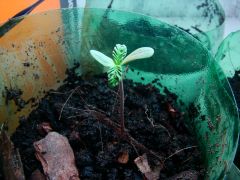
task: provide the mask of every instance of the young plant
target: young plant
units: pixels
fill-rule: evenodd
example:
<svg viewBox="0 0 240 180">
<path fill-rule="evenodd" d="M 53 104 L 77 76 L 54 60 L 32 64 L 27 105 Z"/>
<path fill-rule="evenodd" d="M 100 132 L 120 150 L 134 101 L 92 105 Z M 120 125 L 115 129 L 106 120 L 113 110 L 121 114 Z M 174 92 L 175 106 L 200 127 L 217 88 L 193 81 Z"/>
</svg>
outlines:
<svg viewBox="0 0 240 180">
<path fill-rule="evenodd" d="M 108 68 L 107 75 L 108 73 L 108 81 L 110 86 L 114 87 L 118 85 L 119 85 L 120 101 L 120 119 L 121 133 L 123 134 L 125 131 L 124 107 L 124 100 L 123 75 L 123 65 L 125 65 L 130 62 L 138 59 L 142 59 L 151 57 L 154 53 L 153 49 L 149 47 L 142 47 L 135 50 L 127 56 L 127 47 L 124 45 L 117 44 L 114 48 L 112 56 L 113 56 L 113 59 L 96 50 L 90 50 L 90 53 L 94 59 L 104 66 Z"/>
</svg>

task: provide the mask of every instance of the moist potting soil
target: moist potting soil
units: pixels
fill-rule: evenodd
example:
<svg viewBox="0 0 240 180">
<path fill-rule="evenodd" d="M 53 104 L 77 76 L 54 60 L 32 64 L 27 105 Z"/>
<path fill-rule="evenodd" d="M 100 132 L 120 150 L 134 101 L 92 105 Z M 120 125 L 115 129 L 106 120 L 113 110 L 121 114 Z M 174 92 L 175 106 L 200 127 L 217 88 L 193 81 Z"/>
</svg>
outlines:
<svg viewBox="0 0 240 180">
<path fill-rule="evenodd" d="M 126 132 L 140 144 L 142 144 L 148 149 L 157 153 L 159 157 L 163 157 L 162 161 L 157 157 L 149 153 L 123 138 L 120 134 L 97 117 L 90 112 L 98 112 L 105 116 L 116 124 L 120 124 L 119 119 L 119 103 L 118 88 L 109 88 L 106 75 L 97 76 L 90 79 L 83 79 L 68 72 L 68 77 L 65 83 L 59 89 L 50 91 L 40 103 L 38 108 L 32 112 L 28 118 L 22 117 L 18 128 L 11 138 L 14 143 L 16 148 L 19 148 L 26 176 L 28 180 L 35 169 L 43 170 L 40 163 L 36 158 L 33 143 L 45 137 L 46 133 L 42 127 L 44 123 L 51 127 L 52 131 L 55 131 L 67 137 L 74 152 L 76 163 L 81 179 L 144 179 L 144 175 L 139 171 L 133 160 L 146 152 L 149 163 L 152 168 L 162 165 L 159 179 L 166 179 L 184 171 L 196 172 L 200 180 L 204 174 L 204 168 L 197 142 L 193 135 L 187 129 L 184 122 L 184 115 L 188 112 L 180 112 L 176 106 L 177 96 L 165 89 L 165 95 L 160 94 L 158 89 L 153 86 L 158 83 L 157 79 L 150 84 L 145 85 L 140 83 L 135 83 L 130 80 L 124 80 L 125 100 L 125 118 Z M 184 179 L 191 179 L 187 172 Z"/>
</svg>

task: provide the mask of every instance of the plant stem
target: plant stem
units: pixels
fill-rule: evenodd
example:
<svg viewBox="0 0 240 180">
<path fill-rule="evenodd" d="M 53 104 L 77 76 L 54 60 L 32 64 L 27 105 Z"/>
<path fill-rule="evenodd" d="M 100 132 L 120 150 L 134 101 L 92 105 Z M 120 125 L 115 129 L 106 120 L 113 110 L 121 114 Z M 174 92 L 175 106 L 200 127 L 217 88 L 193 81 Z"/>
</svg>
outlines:
<svg viewBox="0 0 240 180">
<path fill-rule="evenodd" d="M 120 120 L 121 134 L 123 135 L 125 131 L 125 125 L 124 110 L 124 99 L 125 101 L 124 97 L 124 93 L 123 80 L 121 80 L 119 84 L 120 101 Z"/>
</svg>

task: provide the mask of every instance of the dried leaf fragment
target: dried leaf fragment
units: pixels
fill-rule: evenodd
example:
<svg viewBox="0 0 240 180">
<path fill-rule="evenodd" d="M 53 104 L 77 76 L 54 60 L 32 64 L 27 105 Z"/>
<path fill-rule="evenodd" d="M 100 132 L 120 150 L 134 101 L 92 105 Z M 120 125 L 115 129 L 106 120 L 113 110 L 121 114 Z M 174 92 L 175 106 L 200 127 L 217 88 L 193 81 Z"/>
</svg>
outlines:
<svg viewBox="0 0 240 180">
<path fill-rule="evenodd" d="M 41 163 L 43 167 L 44 173 L 49 180 L 79 180 L 79 176 L 78 171 L 75 164 L 75 158 L 73 152 L 67 139 L 67 138 L 55 132 L 50 132 L 45 138 L 40 140 L 40 141 L 34 143 L 34 147 L 36 152 L 36 157 Z"/>
<path fill-rule="evenodd" d="M 144 154 L 141 156 L 137 157 L 134 161 L 137 166 L 139 169 L 145 176 L 148 180 L 157 180 L 159 179 L 160 171 L 161 168 L 160 167 L 156 167 L 153 171 L 150 167 L 148 161 L 147 156 L 148 155 Z"/>
<path fill-rule="evenodd" d="M 118 157 L 118 162 L 122 164 L 124 164 L 128 163 L 129 159 L 129 155 L 128 151 L 124 150 L 126 151 L 120 152 L 120 153 Z"/>
</svg>

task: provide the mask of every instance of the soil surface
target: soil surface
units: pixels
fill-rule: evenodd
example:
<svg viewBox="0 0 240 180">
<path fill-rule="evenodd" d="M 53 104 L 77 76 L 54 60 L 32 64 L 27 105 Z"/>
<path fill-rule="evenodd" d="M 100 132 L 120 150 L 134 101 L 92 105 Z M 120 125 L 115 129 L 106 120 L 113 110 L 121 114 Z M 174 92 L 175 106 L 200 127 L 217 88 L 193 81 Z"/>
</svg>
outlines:
<svg viewBox="0 0 240 180">
<path fill-rule="evenodd" d="M 228 79 L 233 91 L 238 107 L 239 111 L 240 109 L 240 90 L 239 92 L 240 86 L 240 71 L 236 71 L 236 72 L 233 78 L 230 78 Z"/>
<path fill-rule="evenodd" d="M 36 110 L 32 112 L 29 118 L 21 118 L 21 122 L 15 133 L 11 138 L 15 145 L 19 150 L 23 161 L 25 174 L 28 179 L 34 170 L 38 169 L 42 171 L 41 165 L 35 157 L 33 143 L 41 139 L 46 136 L 46 132 L 53 130 L 67 137 L 74 152 L 76 160 L 76 164 L 82 180 L 87 179 L 145 179 L 134 163 L 134 159 L 141 155 L 145 152 L 122 138 L 111 128 L 102 122 L 90 113 L 85 113 L 90 110 L 99 111 L 117 124 L 119 118 L 118 88 L 109 88 L 105 75 L 83 80 L 70 73 L 66 83 L 56 91 L 52 91 L 41 101 L 39 106 Z M 179 112 L 175 104 L 177 99 L 175 95 L 165 90 L 166 96 L 161 95 L 154 85 L 159 80 L 155 80 L 152 84 L 145 85 L 128 80 L 124 80 L 125 98 L 125 119 L 126 128 L 130 135 L 142 144 L 162 157 L 167 158 L 164 162 L 164 166 L 161 171 L 160 175 L 160 179 L 166 179 L 184 171 L 193 170 L 197 171 L 201 180 L 204 173 L 200 152 L 197 147 L 187 149 L 173 155 L 176 151 L 193 146 L 197 146 L 197 142 L 189 132 L 184 124 L 183 113 Z M 158 166 L 160 162 L 158 158 L 153 155 L 148 154 L 148 160 L 151 167 Z"/>
<path fill-rule="evenodd" d="M 2 169 L 0 169 L 0 180 L 3 180 L 3 176 Z M 1 164 L 0 163 L 0 165 L 1 165 Z"/>
<path fill-rule="evenodd" d="M 236 72 L 233 78 L 229 78 L 229 81 L 233 91 L 237 104 L 239 112 L 240 110 L 240 90 L 239 92 L 240 88 L 240 71 L 236 71 Z M 240 169 L 240 147 L 238 147 L 237 153 L 235 158 L 234 162 Z"/>
</svg>

